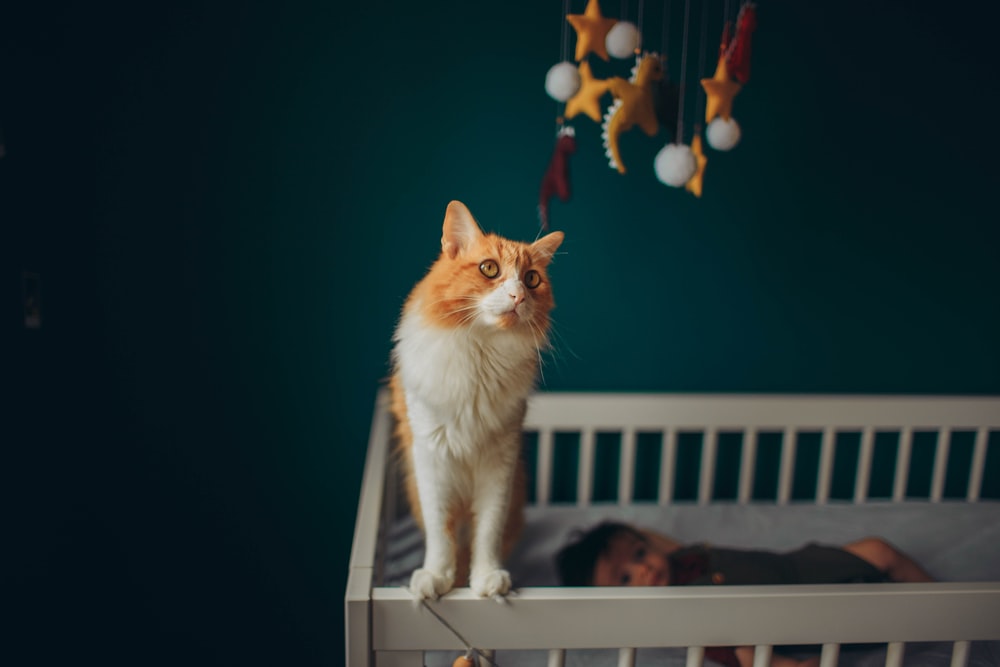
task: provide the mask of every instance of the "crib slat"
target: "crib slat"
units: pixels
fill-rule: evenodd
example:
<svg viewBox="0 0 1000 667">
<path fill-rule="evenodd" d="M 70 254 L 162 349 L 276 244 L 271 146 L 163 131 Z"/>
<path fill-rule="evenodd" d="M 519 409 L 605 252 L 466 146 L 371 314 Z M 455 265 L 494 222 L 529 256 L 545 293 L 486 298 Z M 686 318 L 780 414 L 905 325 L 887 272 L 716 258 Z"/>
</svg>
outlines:
<svg viewBox="0 0 1000 667">
<path fill-rule="evenodd" d="M 635 667 L 636 648 L 619 648 L 618 667 Z"/>
<path fill-rule="evenodd" d="M 553 434 L 550 429 L 546 428 L 540 431 L 538 437 L 538 453 L 536 483 L 536 504 L 541 507 L 548 505 L 550 500 L 553 456 Z"/>
<path fill-rule="evenodd" d="M 854 502 L 858 504 L 867 501 L 870 484 L 871 471 L 874 448 L 874 428 L 870 426 L 863 428 L 855 481 L 854 498 Z"/>
<path fill-rule="evenodd" d="M 833 427 L 826 427 L 823 432 L 821 448 L 819 475 L 816 496 L 816 500 L 817 504 L 825 504 L 829 501 L 834 463 L 835 447 L 835 432 Z"/>
<path fill-rule="evenodd" d="M 779 485 L 777 501 L 779 505 L 787 504 L 791 498 L 792 482 L 794 471 L 796 440 L 796 429 L 792 427 L 787 427 L 784 432 L 779 473 Z"/>
<path fill-rule="evenodd" d="M 547 667 L 564 667 L 565 663 L 566 653 L 566 649 L 549 649 L 548 654 Z"/>
<path fill-rule="evenodd" d="M 580 441 L 577 489 L 577 506 L 590 506 L 592 496 L 595 438 L 594 428 L 585 428 L 580 435 Z"/>
<path fill-rule="evenodd" d="M 624 428 L 621 438 L 621 454 L 619 472 L 618 497 L 619 505 L 627 505 L 632 502 L 635 467 L 636 445 L 636 436 L 634 428 Z"/>
<path fill-rule="evenodd" d="M 677 434 L 674 428 L 665 428 L 663 438 L 661 456 L 661 463 L 658 505 L 667 505 L 673 503 L 677 440 Z"/>
<path fill-rule="evenodd" d="M 968 662 L 970 647 L 970 641 L 956 641 L 953 645 L 952 657 L 951 658 L 950 667 L 966 667 Z"/>
<path fill-rule="evenodd" d="M 772 653 L 772 647 L 769 645 L 757 645 L 754 650 L 753 667 L 769 667 L 771 663 Z"/>
<path fill-rule="evenodd" d="M 698 496 L 698 504 L 703 505 L 709 504 L 713 496 L 716 462 L 717 458 L 717 429 L 709 428 L 704 431 Z"/>
<path fill-rule="evenodd" d="M 907 426 L 902 428 L 899 435 L 898 453 L 897 457 L 895 474 L 893 498 L 894 502 L 901 502 L 905 499 L 906 493 L 906 489 L 909 473 L 912 445 L 912 428 Z"/>
<path fill-rule="evenodd" d="M 901 667 L 904 654 L 904 642 L 888 642 L 887 649 L 885 667 Z"/>
<path fill-rule="evenodd" d="M 757 446 L 757 429 L 749 426 L 744 433 L 741 451 L 741 458 L 738 498 L 739 504 L 748 504 L 752 498 Z"/>
<path fill-rule="evenodd" d="M 932 502 L 940 502 L 943 496 L 944 487 L 948 461 L 950 448 L 951 432 L 949 427 L 942 427 L 938 434 L 938 439 L 935 453 L 930 500 Z"/>
<path fill-rule="evenodd" d="M 390 526 L 397 517 L 399 502 L 397 490 L 400 486 L 397 482 L 400 478 L 395 457 L 391 457 L 386 463 L 383 498 L 379 522 L 379 544 L 376 548 L 374 570 L 374 585 L 383 585 L 385 575 L 386 541 Z"/>
<path fill-rule="evenodd" d="M 979 500 L 981 491 L 982 481 L 986 460 L 989 431 L 986 427 L 980 427 L 977 432 L 974 448 L 967 498 L 968 502 L 974 502 Z"/>
<path fill-rule="evenodd" d="M 822 645 L 819 667 L 836 667 L 838 662 L 839 656 L 840 645 L 836 643 L 830 643 Z"/>
<path fill-rule="evenodd" d="M 691 646 L 687 648 L 686 661 L 686 667 L 702 667 L 704 659 L 705 648 L 698 646 Z"/>
</svg>

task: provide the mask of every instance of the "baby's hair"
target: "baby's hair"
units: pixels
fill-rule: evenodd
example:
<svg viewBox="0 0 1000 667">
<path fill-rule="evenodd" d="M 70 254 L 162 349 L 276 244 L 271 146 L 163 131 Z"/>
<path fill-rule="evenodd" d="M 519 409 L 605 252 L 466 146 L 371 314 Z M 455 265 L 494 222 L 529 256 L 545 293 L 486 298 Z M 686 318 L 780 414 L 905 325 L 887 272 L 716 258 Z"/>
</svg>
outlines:
<svg viewBox="0 0 1000 667">
<path fill-rule="evenodd" d="M 645 542 L 645 536 L 633 527 L 624 523 L 613 521 L 605 521 L 587 531 L 576 531 L 570 542 L 560 549 L 556 556 L 556 566 L 563 586 L 593 586 L 594 569 L 598 559 L 606 552 L 614 538 L 623 533 L 632 534 Z"/>
</svg>

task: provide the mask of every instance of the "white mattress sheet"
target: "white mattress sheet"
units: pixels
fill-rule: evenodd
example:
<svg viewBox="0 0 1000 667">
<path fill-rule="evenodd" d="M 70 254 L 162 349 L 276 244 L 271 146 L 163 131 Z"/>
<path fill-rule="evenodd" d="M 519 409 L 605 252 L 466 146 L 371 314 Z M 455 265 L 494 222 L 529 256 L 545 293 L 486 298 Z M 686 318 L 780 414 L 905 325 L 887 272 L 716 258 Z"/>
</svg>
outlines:
<svg viewBox="0 0 1000 667">
<path fill-rule="evenodd" d="M 782 550 L 794 548 L 811 541 L 839 545 L 868 536 L 881 536 L 918 561 L 936 578 L 943 581 L 1000 581 L 1000 501 L 985 501 L 977 503 L 916 501 L 903 503 L 871 502 L 859 505 L 844 503 L 786 505 L 718 503 L 702 506 L 691 504 L 618 506 L 614 505 L 529 507 L 526 511 L 526 525 L 519 542 L 506 563 L 516 587 L 559 585 L 553 562 L 554 554 L 576 533 L 607 519 L 625 521 L 672 536 L 683 542 L 707 542 L 720 546 Z M 423 538 L 409 517 L 390 526 L 384 586 L 406 585 L 411 571 L 422 563 Z M 917 667 L 949 665 L 951 644 L 908 644 L 904 664 Z M 684 651 L 679 649 L 644 649 L 637 652 L 637 664 L 684 665 Z M 859 651 L 843 650 L 839 664 L 855 667 L 884 664 L 885 648 L 875 648 Z M 616 665 L 618 657 L 616 651 L 569 651 L 566 665 Z M 1000 642 L 975 642 L 968 663 L 973 666 L 1000 665 Z M 496 661 L 502 666 L 547 664 L 545 652 L 498 652 Z M 439 655 L 427 654 L 426 665 L 451 664 L 455 654 Z"/>
</svg>

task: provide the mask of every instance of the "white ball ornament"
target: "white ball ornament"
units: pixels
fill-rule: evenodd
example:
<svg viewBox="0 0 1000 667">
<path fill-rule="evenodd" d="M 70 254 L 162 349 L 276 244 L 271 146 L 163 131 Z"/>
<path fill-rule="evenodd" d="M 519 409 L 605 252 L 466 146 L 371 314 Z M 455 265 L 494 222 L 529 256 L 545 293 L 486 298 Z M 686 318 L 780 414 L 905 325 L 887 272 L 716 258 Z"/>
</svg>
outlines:
<svg viewBox="0 0 1000 667">
<path fill-rule="evenodd" d="M 683 187 L 697 171 L 697 163 L 693 153 L 688 145 L 671 143 L 663 147 L 655 157 L 654 168 L 657 178 L 665 184 L 674 187 Z"/>
<path fill-rule="evenodd" d="M 605 46 L 609 54 L 614 57 L 620 59 L 627 58 L 634 55 L 640 44 L 641 38 L 637 27 L 632 23 L 625 21 L 618 21 L 607 34 Z"/>
<path fill-rule="evenodd" d="M 574 96 L 580 88 L 581 80 L 577 67 L 574 63 L 563 61 L 553 66 L 548 70 L 545 81 L 545 90 L 551 97 L 560 102 L 565 102 Z"/>
<path fill-rule="evenodd" d="M 708 143 L 713 149 L 721 151 L 726 151 L 730 150 L 737 145 L 741 137 L 741 131 L 737 122 L 731 118 L 727 120 L 720 117 L 715 117 L 708 125 L 706 129 L 706 138 Z"/>
</svg>

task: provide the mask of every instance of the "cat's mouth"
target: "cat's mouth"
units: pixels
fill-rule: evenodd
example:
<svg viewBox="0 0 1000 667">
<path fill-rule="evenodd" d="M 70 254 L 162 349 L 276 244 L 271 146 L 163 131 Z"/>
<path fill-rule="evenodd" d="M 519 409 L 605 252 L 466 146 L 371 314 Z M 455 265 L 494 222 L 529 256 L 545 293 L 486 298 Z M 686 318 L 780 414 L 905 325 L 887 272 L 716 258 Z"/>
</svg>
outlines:
<svg viewBox="0 0 1000 667">
<path fill-rule="evenodd" d="M 511 309 L 501 314 L 497 318 L 497 323 L 500 328 L 510 328 L 520 323 L 523 319 L 521 314 L 515 309 Z"/>
</svg>

